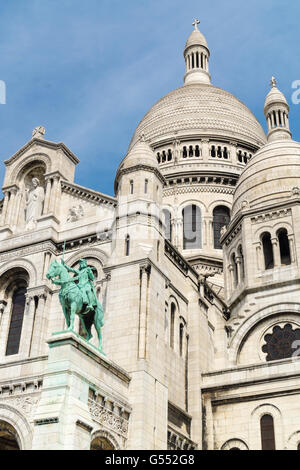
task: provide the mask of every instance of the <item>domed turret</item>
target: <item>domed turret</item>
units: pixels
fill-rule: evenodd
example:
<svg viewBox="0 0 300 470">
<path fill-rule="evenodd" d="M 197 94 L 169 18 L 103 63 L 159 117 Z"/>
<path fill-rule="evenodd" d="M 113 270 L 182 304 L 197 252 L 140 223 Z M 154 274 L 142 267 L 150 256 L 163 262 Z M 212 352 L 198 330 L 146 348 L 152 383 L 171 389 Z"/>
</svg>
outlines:
<svg viewBox="0 0 300 470">
<path fill-rule="evenodd" d="M 198 29 L 199 20 L 195 19 L 193 23 L 194 31 L 190 35 L 186 43 L 184 52 L 184 56 L 186 64 L 186 71 L 184 79 L 185 84 L 197 82 L 200 83 L 210 83 L 210 79 L 209 68 L 208 68 L 210 52 L 208 47 L 207 42 L 204 36 Z"/>
<path fill-rule="evenodd" d="M 264 113 L 267 121 L 268 129 L 268 140 L 269 142 L 277 140 L 285 140 L 291 138 L 291 133 L 289 127 L 289 121 L 288 117 L 289 113 L 289 107 L 284 95 L 276 86 L 276 81 L 274 77 L 272 77 L 271 82 L 271 89 L 268 94 L 265 101 L 264 109 Z"/>
<path fill-rule="evenodd" d="M 150 147 L 145 141 L 143 134 L 139 141 L 132 147 L 123 160 L 119 166 L 119 170 L 121 170 L 136 166 L 137 165 L 144 165 L 151 166 L 157 168 L 158 166 L 157 159 L 155 158 L 154 153 Z"/>
</svg>

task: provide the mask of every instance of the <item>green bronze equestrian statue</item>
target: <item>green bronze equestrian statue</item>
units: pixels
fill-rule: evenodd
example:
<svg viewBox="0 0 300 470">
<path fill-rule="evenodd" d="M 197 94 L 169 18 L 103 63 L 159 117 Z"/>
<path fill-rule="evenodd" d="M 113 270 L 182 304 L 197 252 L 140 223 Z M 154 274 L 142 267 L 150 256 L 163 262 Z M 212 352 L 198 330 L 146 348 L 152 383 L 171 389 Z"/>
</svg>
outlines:
<svg viewBox="0 0 300 470">
<path fill-rule="evenodd" d="M 74 331 L 75 314 L 79 315 L 82 326 L 86 334 L 86 341 L 92 338 L 91 329 L 92 325 L 94 324 L 99 340 L 99 344 L 98 348 L 103 354 L 102 347 L 102 341 L 101 328 L 104 323 L 104 313 L 101 303 L 98 301 L 93 283 L 94 279 L 92 268 L 87 265 L 87 261 L 84 259 L 79 260 L 79 269 L 75 269 L 70 267 L 65 264 L 64 259 L 60 263 L 56 260 L 51 263 L 46 277 L 54 284 L 61 286 L 59 294 L 59 298 L 67 324 L 68 331 Z M 76 276 L 70 277 L 69 272 L 73 272 Z"/>
</svg>

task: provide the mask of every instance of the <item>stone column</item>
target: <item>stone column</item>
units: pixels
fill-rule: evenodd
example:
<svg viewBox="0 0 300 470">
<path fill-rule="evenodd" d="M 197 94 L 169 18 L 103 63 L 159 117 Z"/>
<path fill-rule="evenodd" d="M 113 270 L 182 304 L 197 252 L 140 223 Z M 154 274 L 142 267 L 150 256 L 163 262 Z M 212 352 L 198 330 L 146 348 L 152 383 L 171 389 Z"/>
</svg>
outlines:
<svg viewBox="0 0 300 470">
<path fill-rule="evenodd" d="M 182 217 L 178 219 L 177 218 L 176 224 L 177 228 L 176 239 L 176 247 L 179 251 L 183 249 L 183 219 Z"/>
<path fill-rule="evenodd" d="M 49 176 L 46 180 L 46 189 L 44 205 L 43 213 L 44 215 L 48 213 L 49 211 L 50 198 L 52 181 L 50 177 Z"/>
<path fill-rule="evenodd" d="M 205 411 L 205 425 L 203 439 L 203 450 L 214 450 L 214 429 L 213 416 L 212 409 L 211 400 L 209 396 L 204 396 L 203 399 L 203 407 Z"/>
<path fill-rule="evenodd" d="M 256 254 L 256 267 L 258 271 L 261 271 L 263 268 L 262 250 L 261 242 L 259 242 L 255 244 Z"/>
<path fill-rule="evenodd" d="M 30 357 L 30 351 L 34 325 L 35 303 L 34 294 L 26 294 L 26 306 L 24 314 L 23 324 L 21 337 L 20 344 L 20 352 L 26 357 Z"/>
<path fill-rule="evenodd" d="M 151 269 L 151 265 L 146 264 L 141 266 L 140 267 L 140 298 L 139 321 L 139 332 L 138 355 L 139 359 L 146 359 L 147 346 L 146 342 L 147 328 L 148 294 L 148 280 L 150 273 Z"/>
<path fill-rule="evenodd" d="M 231 295 L 234 289 L 234 276 L 233 274 L 234 268 L 232 264 L 231 263 L 228 267 L 229 275 L 229 281 L 230 295 Z"/>
<path fill-rule="evenodd" d="M 3 191 L 4 195 L 4 201 L 2 211 L 1 224 L 2 226 L 6 225 L 6 217 L 8 204 L 10 195 L 9 191 Z"/>
<path fill-rule="evenodd" d="M 288 235 L 289 246 L 290 252 L 291 263 L 294 263 L 295 261 L 295 257 L 294 242 L 293 235 Z"/>
<path fill-rule="evenodd" d="M 12 302 L 12 297 L 9 297 L 6 305 L 5 306 L 2 300 L 2 312 L 0 328 L 0 336 L 2 339 L 2 341 L 0 341 L 0 357 L 1 363 L 5 358 L 6 349 L 7 343 L 8 333 L 9 329 L 11 316 Z"/>
<path fill-rule="evenodd" d="M 51 195 L 49 207 L 49 211 L 47 212 L 55 213 L 56 208 L 56 204 L 59 187 L 60 179 L 61 178 L 57 175 L 56 174 L 53 178 L 53 185 L 51 191 Z"/>
<path fill-rule="evenodd" d="M 6 221 L 8 225 L 12 225 L 13 218 L 14 214 L 14 205 L 16 193 L 16 189 L 14 187 L 10 192 L 10 198 L 8 207 L 7 212 L 7 216 Z"/>
<path fill-rule="evenodd" d="M 237 285 L 241 284 L 242 280 L 242 265 L 241 267 L 242 262 L 242 258 L 240 257 L 236 257 L 237 271 Z"/>
<path fill-rule="evenodd" d="M 206 216 L 207 224 L 207 234 L 208 238 L 207 241 L 207 245 L 209 248 L 213 248 L 213 217 L 211 216 L 207 217 Z"/>
<path fill-rule="evenodd" d="M 208 160 L 209 158 L 209 139 L 202 139 L 202 155 L 201 155 L 203 159 Z"/>
<path fill-rule="evenodd" d="M 38 306 L 36 311 L 35 320 L 33 326 L 33 333 L 32 338 L 31 351 L 30 356 L 36 356 L 40 354 L 40 352 L 42 341 L 46 341 L 46 338 L 43 338 L 43 329 L 44 315 L 44 311 L 46 299 L 46 293 L 45 292 L 38 294 Z"/>
<path fill-rule="evenodd" d="M 274 267 L 280 266 L 281 264 L 279 247 L 279 243 L 277 238 L 272 238 L 271 240 L 273 251 Z"/>
</svg>

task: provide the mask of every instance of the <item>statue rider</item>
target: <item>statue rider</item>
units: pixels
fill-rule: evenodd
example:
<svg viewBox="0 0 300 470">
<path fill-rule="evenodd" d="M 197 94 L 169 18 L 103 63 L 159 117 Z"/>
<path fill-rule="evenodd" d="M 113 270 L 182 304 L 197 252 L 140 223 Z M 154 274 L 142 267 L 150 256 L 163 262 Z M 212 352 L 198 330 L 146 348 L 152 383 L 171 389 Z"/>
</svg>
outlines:
<svg viewBox="0 0 300 470">
<path fill-rule="evenodd" d="M 94 275 L 91 267 L 87 265 L 86 259 L 79 259 L 79 269 L 75 269 L 70 267 L 65 264 L 64 260 L 61 261 L 67 270 L 76 274 L 76 279 L 78 279 L 78 286 L 83 296 L 83 303 L 86 304 L 85 313 L 95 309 L 97 306 L 97 298 L 93 284 L 94 279 Z"/>
</svg>

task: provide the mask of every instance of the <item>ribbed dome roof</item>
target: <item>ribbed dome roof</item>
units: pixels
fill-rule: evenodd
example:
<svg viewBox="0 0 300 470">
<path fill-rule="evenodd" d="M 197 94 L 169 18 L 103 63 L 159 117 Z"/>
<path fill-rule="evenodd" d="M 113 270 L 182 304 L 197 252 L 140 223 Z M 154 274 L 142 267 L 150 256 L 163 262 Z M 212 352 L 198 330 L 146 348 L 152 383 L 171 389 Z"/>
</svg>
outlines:
<svg viewBox="0 0 300 470">
<path fill-rule="evenodd" d="M 132 139 L 129 148 L 136 143 L 143 132 L 146 140 L 151 143 L 156 143 L 166 138 L 176 138 L 202 135 L 210 137 L 224 136 L 243 141 L 261 147 L 266 141 L 266 136 L 260 124 L 250 110 L 240 101 L 228 92 L 209 84 L 199 83 L 190 83 L 169 93 L 157 102 L 149 111 L 140 122 Z"/>
<path fill-rule="evenodd" d="M 289 200 L 292 195 L 293 188 L 300 186 L 300 143 L 290 140 L 279 140 L 267 144 L 256 153 L 248 163 L 240 177 L 235 191 L 232 212 L 232 217 L 236 216 L 239 211 L 244 207 L 246 208 L 263 207 L 271 203 Z"/>
<path fill-rule="evenodd" d="M 206 39 L 202 33 L 197 29 L 195 30 L 193 30 L 186 42 L 185 49 L 191 46 L 196 45 L 200 45 L 205 46 L 208 50 L 208 45 Z"/>
<path fill-rule="evenodd" d="M 159 166 L 152 150 L 148 144 L 142 140 L 139 140 L 130 150 L 119 165 L 119 170 L 128 168 L 133 167 L 137 165 L 149 165 L 155 168 Z"/>
<path fill-rule="evenodd" d="M 264 108 L 265 108 L 271 104 L 275 104 L 282 103 L 287 104 L 286 98 L 285 97 L 281 91 L 275 86 L 273 86 L 267 95 L 265 101 Z"/>
</svg>

